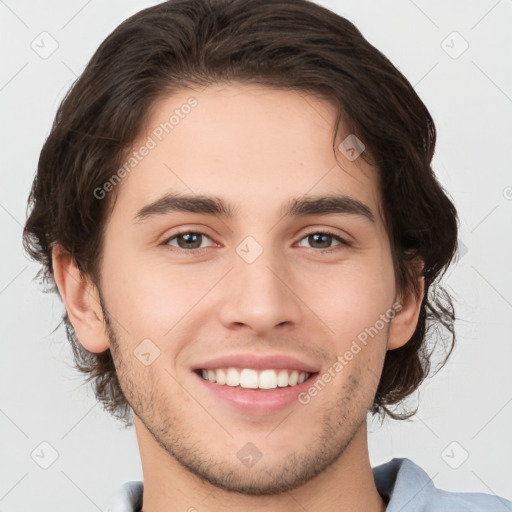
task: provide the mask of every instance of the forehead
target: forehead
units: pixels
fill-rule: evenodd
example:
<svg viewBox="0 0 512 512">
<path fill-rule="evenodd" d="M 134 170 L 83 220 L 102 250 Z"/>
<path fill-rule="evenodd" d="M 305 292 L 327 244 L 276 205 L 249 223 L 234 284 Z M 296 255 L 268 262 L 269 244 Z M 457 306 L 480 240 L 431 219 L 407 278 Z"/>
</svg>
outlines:
<svg viewBox="0 0 512 512">
<path fill-rule="evenodd" d="M 277 214 L 290 199 L 307 195 L 342 194 L 358 200 L 369 206 L 374 216 L 378 216 L 379 194 L 377 174 L 362 158 L 348 158 L 346 152 L 339 152 L 337 161 L 333 153 L 333 137 L 337 111 L 330 103 L 303 92 L 270 88 L 262 85 L 233 84 L 216 84 L 201 90 L 181 90 L 154 103 L 148 116 L 144 127 L 126 160 L 124 176 L 120 183 L 114 213 L 123 214 L 134 213 L 166 193 L 223 197 L 241 217 L 256 219 Z M 351 134 L 341 131 L 337 136 L 336 147 Z"/>
</svg>

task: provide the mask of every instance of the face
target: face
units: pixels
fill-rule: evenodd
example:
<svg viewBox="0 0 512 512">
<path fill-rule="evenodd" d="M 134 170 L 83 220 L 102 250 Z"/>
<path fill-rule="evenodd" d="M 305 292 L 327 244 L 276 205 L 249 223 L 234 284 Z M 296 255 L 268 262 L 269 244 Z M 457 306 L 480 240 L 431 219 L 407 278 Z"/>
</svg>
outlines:
<svg viewBox="0 0 512 512">
<path fill-rule="evenodd" d="M 110 341 L 121 386 L 135 414 L 139 435 L 157 444 L 160 452 L 216 486 L 235 491 L 266 494 L 293 488 L 315 477 L 337 460 L 364 423 L 376 391 L 390 337 L 390 322 L 382 320 L 396 302 L 396 292 L 390 246 L 380 211 L 378 174 L 361 159 L 340 151 L 337 161 L 331 147 L 336 112 L 330 104 L 306 94 L 254 86 L 232 84 L 209 87 L 202 91 L 183 91 L 158 102 L 133 150 L 147 154 L 123 177 L 112 213 L 106 225 L 101 274 L 102 301 L 110 329 Z M 220 198 L 225 211 L 219 208 L 220 201 L 197 203 L 197 199 Z M 191 196 L 191 201 L 175 202 L 176 197 Z M 337 200 L 314 202 L 325 195 Z M 175 113 L 171 128 L 164 123 Z M 350 134 L 339 135 L 338 144 Z"/>
</svg>

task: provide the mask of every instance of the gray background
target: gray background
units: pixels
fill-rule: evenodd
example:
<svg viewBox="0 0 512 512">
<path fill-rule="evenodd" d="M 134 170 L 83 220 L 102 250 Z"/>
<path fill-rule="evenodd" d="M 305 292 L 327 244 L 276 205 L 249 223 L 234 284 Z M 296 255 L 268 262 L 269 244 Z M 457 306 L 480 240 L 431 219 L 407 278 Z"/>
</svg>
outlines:
<svg viewBox="0 0 512 512">
<path fill-rule="evenodd" d="M 437 486 L 451 490 L 495 493 L 511 500 L 512 432 L 512 275 L 510 271 L 512 210 L 511 136 L 512 90 L 511 56 L 512 42 L 512 1 L 421 1 L 403 0 L 379 2 L 334 0 L 319 2 L 351 20 L 406 75 L 432 113 L 438 130 L 438 144 L 433 168 L 454 200 L 460 215 L 461 252 L 458 264 L 448 272 L 447 281 L 456 299 L 458 345 L 449 362 L 432 380 L 426 381 L 408 403 L 421 403 L 418 415 L 406 422 L 369 423 L 369 441 L 372 466 L 396 457 L 408 457 L 425 469 Z M 21 234 L 26 212 L 26 202 L 41 147 L 48 133 L 58 104 L 103 39 L 126 17 L 156 2 L 142 1 L 55 0 L 43 2 L 0 0 L 1 47 L 0 90 L 0 178 L 0 218 L 2 261 L 0 268 L 1 361 L 0 416 L 0 511 L 80 511 L 105 510 L 111 495 L 124 481 L 143 478 L 135 435 L 102 411 L 72 365 L 71 353 L 62 328 L 54 332 L 64 309 L 58 297 L 45 294 L 33 279 L 39 268 L 22 253 Z"/>
</svg>

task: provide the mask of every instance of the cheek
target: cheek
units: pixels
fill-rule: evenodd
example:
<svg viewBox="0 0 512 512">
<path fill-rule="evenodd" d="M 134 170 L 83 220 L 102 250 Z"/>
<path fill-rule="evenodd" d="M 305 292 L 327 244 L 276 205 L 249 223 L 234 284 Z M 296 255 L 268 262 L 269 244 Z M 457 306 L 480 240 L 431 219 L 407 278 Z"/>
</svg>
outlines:
<svg viewBox="0 0 512 512">
<path fill-rule="evenodd" d="M 326 266 L 327 270 L 310 270 L 309 274 L 304 272 L 309 283 L 316 283 L 315 287 L 309 287 L 303 286 L 303 296 L 308 298 L 305 302 L 315 311 L 336 334 L 337 339 L 355 336 L 361 331 L 374 325 L 381 315 L 386 313 L 392 305 L 394 300 L 394 274 L 391 261 L 376 258 L 371 261 L 360 261 L 344 262 L 339 265 Z M 305 277 L 300 277 L 300 281 L 304 281 Z"/>
<path fill-rule="evenodd" d="M 147 338 L 163 341 L 170 330 L 179 331 L 191 318 L 190 314 L 204 298 L 219 279 L 223 272 L 203 266 L 201 270 L 195 265 L 171 265 L 164 263 L 143 261 L 136 259 L 125 258 L 116 265 L 104 264 L 108 277 L 105 282 L 105 297 L 112 314 L 124 327 L 134 341 Z"/>
<path fill-rule="evenodd" d="M 196 311 L 203 311 L 206 306 L 215 315 L 209 303 L 208 295 L 230 265 L 210 264 L 206 261 L 199 264 L 169 264 L 165 258 L 156 258 L 150 262 L 126 250 L 123 258 L 115 259 L 106 255 L 103 265 L 105 273 L 104 292 L 110 311 L 135 340 L 154 337 L 160 339 L 184 318 L 191 319 L 189 313 L 197 307 Z M 372 326 L 391 305 L 394 297 L 394 276 L 392 263 L 385 250 L 375 251 L 359 257 L 350 257 L 338 263 L 300 260 L 287 262 L 283 277 L 295 293 L 287 296 L 289 300 L 297 300 L 312 310 L 335 334 L 335 339 L 348 342 L 362 331 Z M 224 290 L 223 300 L 229 300 L 229 290 Z M 304 318 L 309 317 L 306 310 Z"/>
</svg>

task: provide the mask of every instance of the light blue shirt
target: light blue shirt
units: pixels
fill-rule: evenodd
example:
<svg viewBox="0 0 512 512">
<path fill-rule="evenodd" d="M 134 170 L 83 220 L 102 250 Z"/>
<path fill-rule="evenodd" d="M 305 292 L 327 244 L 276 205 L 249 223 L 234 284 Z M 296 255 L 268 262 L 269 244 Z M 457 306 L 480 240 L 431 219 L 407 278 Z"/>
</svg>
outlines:
<svg viewBox="0 0 512 512">
<path fill-rule="evenodd" d="M 388 462 L 372 469 L 378 492 L 389 501 L 385 512 L 512 512 L 512 502 L 506 499 L 491 494 L 448 492 L 435 487 L 426 472 L 410 460 L 406 458 L 395 458 Z M 142 506 L 143 483 L 139 481 L 131 481 L 124 484 L 113 496 L 106 512 L 138 512 Z"/>
</svg>

